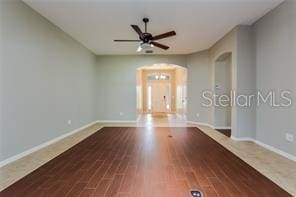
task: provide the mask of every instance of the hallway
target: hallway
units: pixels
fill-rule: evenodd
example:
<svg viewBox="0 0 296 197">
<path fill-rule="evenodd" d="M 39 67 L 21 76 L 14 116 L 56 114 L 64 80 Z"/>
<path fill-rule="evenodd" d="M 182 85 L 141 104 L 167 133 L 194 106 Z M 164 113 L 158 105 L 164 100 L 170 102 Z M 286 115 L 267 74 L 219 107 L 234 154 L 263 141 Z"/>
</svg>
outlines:
<svg viewBox="0 0 296 197">
<path fill-rule="evenodd" d="M 167 114 L 163 113 L 165 114 L 159 114 L 155 115 L 151 114 L 143 114 L 138 117 L 136 125 L 140 127 L 150 126 L 157 127 L 184 127 L 189 126 L 191 125 L 187 123 L 185 115 L 173 114 Z"/>
</svg>

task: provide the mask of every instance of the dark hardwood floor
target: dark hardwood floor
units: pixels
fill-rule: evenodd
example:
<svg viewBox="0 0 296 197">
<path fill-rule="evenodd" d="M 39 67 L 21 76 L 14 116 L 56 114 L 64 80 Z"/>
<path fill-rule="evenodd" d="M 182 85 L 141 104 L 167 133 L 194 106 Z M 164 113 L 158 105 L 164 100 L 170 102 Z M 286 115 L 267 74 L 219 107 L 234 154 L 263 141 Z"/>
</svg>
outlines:
<svg viewBox="0 0 296 197">
<path fill-rule="evenodd" d="M 152 197 L 164 197 L 181 196 L 188 197 L 191 189 L 198 189 L 206 196 L 240 197 L 245 196 L 256 197 L 280 197 L 291 196 L 286 192 L 247 164 L 196 128 L 131 128 L 107 127 L 102 129 L 17 182 L 0 193 L 0 197 L 25 196 L 35 197 L 44 196 L 117 196 L 124 197 L 128 196 L 139 197 L 143 196 Z"/>
</svg>

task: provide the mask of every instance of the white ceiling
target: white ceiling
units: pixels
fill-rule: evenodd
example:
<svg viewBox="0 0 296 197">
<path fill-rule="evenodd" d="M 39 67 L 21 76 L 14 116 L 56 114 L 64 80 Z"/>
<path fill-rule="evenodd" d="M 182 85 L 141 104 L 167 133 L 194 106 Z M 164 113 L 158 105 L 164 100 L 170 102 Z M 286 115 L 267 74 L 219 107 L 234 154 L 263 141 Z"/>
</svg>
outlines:
<svg viewBox="0 0 296 197">
<path fill-rule="evenodd" d="M 185 54 L 207 49 L 234 27 L 239 24 L 251 24 L 275 7 L 280 4 L 283 0 L 23 0 L 27 4 L 93 52 L 97 54 L 137 54 L 136 50 L 138 45 L 137 43 L 114 43 L 112 39 L 138 39 L 137 35 L 129 25 L 135 24 L 143 28 L 142 17 L 149 17 L 148 31 L 154 35 L 166 32 L 172 30 L 176 30 L 177 36 L 158 41 L 171 47 L 168 51 L 154 48 L 154 54 Z"/>
</svg>

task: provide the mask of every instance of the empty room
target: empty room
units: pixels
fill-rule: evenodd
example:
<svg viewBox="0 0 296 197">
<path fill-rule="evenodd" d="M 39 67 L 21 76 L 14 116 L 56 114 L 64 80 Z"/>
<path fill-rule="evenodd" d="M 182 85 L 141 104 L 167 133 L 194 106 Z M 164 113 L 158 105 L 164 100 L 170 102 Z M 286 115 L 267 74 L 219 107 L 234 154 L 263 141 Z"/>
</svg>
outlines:
<svg viewBox="0 0 296 197">
<path fill-rule="evenodd" d="M 0 197 L 78 196 L 101 197 L 255 197 L 285 197 L 296 196 L 296 60 L 296 0 L 94 0 L 0 0 L 0 185 Z"/>
</svg>

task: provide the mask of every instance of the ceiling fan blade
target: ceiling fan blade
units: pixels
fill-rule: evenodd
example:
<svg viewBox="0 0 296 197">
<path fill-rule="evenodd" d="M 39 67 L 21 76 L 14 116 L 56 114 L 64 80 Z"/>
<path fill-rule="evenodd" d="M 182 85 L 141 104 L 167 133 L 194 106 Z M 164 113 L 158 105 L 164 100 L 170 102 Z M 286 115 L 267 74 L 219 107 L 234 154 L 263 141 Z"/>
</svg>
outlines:
<svg viewBox="0 0 296 197">
<path fill-rule="evenodd" d="M 175 36 L 176 34 L 176 32 L 175 31 L 171 31 L 169 32 L 155 36 L 152 37 L 152 40 L 157 40 L 162 39 L 168 37 Z"/>
<path fill-rule="evenodd" d="M 165 45 L 161 44 L 157 42 L 151 42 L 151 44 L 153 44 L 155 46 L 165 50 L 169 49 L 169 47 Z"/>
<path fill-rule="evenodd" d="M 131 25 L 131 26 L 137 33 L 140 37 L 142 39 L 144 39 L 144 35 L 140 28 L 136 25 Z"/>
<path fill-rule="evenodd" d="M 114 40 L 114 42 L 140 42 L 142 40 Z"/>
</svg>

